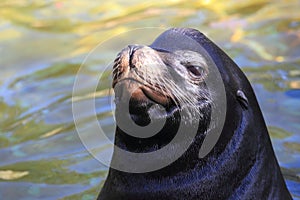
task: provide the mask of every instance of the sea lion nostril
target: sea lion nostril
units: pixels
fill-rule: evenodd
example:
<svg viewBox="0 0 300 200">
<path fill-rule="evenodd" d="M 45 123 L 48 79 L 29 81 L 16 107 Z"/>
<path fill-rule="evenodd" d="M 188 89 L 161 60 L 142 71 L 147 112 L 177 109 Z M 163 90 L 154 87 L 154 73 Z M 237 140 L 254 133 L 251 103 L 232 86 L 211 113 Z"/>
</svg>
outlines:
<svg viewBox="0 0 300 200">
<path fill-rule="evenodd" d="M 135 52 L 139 47 L 135 45 L 128 45 L 129 51 L 129 67 L 131 68 L 135 68 L 136 67 L 134 63 L 133 65 L 132 59 L 133 61 L 133 56 Z"/>
<path fill-rule="evenodd" d="M 128 45 L 129 50 L 128 55 L 129 53 L 129 67 L 131 68 L 135 68 L 135 65 L 132 63 L 133 55 L 137 48 L 137 46 L 133 45 Z"/>
</svg>

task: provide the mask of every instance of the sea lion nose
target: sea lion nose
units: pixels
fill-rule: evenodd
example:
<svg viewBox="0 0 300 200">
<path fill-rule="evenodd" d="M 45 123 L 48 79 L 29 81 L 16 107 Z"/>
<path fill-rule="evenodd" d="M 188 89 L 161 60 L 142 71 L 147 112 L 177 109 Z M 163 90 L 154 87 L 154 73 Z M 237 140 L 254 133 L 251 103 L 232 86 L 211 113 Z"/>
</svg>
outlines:
<svg viewBox="0 0 300 200">
<path fill-rule="evenodd" d="M 130 69 L 132 69 L 136 68 L 136 63 L 137 65 L 136 58 L 138 56 L 134 55 L 137 50 L 143 47 L 139 45 L 129 45 L 126 47 L 119 53 L 114 61 L 113 70 L 113 87 L 117 82 L 119 78 L 127 76 L 130 72 Z"/>
</svg>

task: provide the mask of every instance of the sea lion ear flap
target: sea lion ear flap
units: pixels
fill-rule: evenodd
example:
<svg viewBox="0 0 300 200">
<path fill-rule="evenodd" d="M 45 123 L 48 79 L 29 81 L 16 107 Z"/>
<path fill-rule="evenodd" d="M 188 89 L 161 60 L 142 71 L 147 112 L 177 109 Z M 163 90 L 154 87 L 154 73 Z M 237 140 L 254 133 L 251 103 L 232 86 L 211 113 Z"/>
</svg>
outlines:
<svg viewBox="0 0 300 200">
<path fill-rule="evenodd" d="M 238 102 L 240 103 L 242 108 L 247 110 L 249 105 L 248 100 L 246 96 L 243 91 L 239 90 L 238 90 L 236 94 Z"/>
</svg>

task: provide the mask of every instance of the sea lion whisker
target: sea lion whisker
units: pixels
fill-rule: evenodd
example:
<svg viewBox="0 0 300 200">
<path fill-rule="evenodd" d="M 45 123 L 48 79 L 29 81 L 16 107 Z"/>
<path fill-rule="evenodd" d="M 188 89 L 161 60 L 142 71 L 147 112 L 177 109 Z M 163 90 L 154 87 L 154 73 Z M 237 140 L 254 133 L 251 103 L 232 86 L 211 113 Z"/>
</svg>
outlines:
<svg viewBox="0 0 300 200">
<path fill-rule="evenodd" d="M 174 94 L 176 95 L 177 94 L 181 94 L 179 97 L 179 95 L 175 97 L 179 100 L 180 104 L 186 105 L 186 107 L 192 108 L 193 112 L 199 113 L 201 117 L 200 108 L 199 110 L 199 106 L 200 105 L 196 104 L 197 100 L 197 98 L 191 95 L 187 95 L 187 93 L 184 93 L 183 90 L 176 85 L 175 84 L 173 89 L 178 90 L 178 92 Z"/>
<path fill-rule="evenodd" d="M 112 74 L 115 74 L 120 71 L 120 64 L 116 64 L 118 65 L 115 65 L 112 71 Z"/>
<path fill-rule="evenodd" d="M 117 70 L 118 71 L 119 71 L 119 67 L 118 69 L 119 66 L 116 66 L 116 68 L 115 66 L 111 72 L 113 74 L 115 74 Z"/>
<path fill-rule="evenodd" d="M 168 84 L 165 80 L 166 79 L 158 78 L 157 79 L 159 83 L 158 84 L 164 92 L 165 92 L 169 95 L 171 96 L 172 92 L 171 93 L 172 89 L 171 91 L 169 87 L 168 89 L 168 85 L 173 83 L 172 82 L 171 80 Z"/>
<path fill-rule="evenodd" d="M 117 72 L 113 74 L 112 79 L 113 80 L 119 79 L 118 78 L 120 74 L 118 70 Z"/>
<path fill-rule="evenodd" d="M 173 93 L 164 86 L 162 85 L 167 85 L 166 81 L 163 79 L 158 79 L 156 80 L 160 81 L 160 85 L 159 83 L 158 85 L 165 96 L 166 97 L 170 98 L 175 105 L 177 108 L 178 106 L 178 105 L 177 101 L 174 97 Z"/>
<path fill-rule="evenodd" d="M 115 76 L 116 76 L 119 71 L 119 69 L 117 68 L 113 70 L 112 71 L 112 75 Z M 115 78 L 114 76 L 113 78 Z"/>
<path fill-rule="evenodd" d="M 177 107 L 181 106 L 180 105 L 180 102 L 183 102 L 183 100 L 181 100 L 181 96 L 177 95 L 178 94 L 182 93 L 180 89 L 181 88 L 177 88 L 179 87 L 171 81 L 167 83 L 165 81 L 165 83 L 168 87 L 170 84 L 171 88 L 168 88 L 169 91 L 173 91 L 174 92 L 170 92 L 175 100 Z"/>
<path fill-rule="evenodd" d="M 120 68 L 120 63 L 115 63 L 113 67 L 112 73 L 116 73 L 115 72 L 120 70 L 119 66 Z"/>
</svg>

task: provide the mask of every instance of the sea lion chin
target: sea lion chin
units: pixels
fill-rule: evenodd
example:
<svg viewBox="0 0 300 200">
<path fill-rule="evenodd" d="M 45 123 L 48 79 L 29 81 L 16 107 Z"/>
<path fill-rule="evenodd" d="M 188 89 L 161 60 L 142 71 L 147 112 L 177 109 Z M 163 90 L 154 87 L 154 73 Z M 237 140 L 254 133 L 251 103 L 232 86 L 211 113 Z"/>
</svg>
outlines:
<svg viewBox="0 0 300 200">
<path fill-rule="evenodd" d="M 183 28 L 174 28 L 162 33 L 150 46 L 138 45 L 130 45 L 122 50 L 114 61 L 113 74 L 113 86 L 116 98 L 116 113 L 117 125 L 115 137 L 115 145 L 127 151 L 138 153 L 149 153 L 164 147 L 175 137 L 179 126 L 182 122 L 189 128 L 197 127 L 197 133 L 186 151 L 177 159 L 167 166 L 150 172 L 140 173 L 125 172 L 121 170 L 110 168 L 108 176 L 98 197 L 99 200 L 113 200 L 122 199 L 126 200 L 175 199 L 203 200 L 220 199 L 291 199 L 275 156 L 264 120 L 252 88 L 246 77 L 236 64 L 218 47 L 204 35 L 195 29 Z M 216 66 L 224 84 L 227 112 L 220 114 L 225 114 L 225 123 L 215 146 L 207 155 L 199 158 L 199 151 L 213 121 L 218 119 L 212 119 L 212 108 L 216 107 L 217 92 L 214 88 L 208 87 L 207 78 L 213 72 L 211 61 Z M 137 137 L 143 132 L 135 133 L 135 136 L 130 135 L 130 129 L 123 131 L 118 124 L 118 119 L 122 119 L 125 115 L 129 115 L 135 123 L 141 126 L 146 126 L 151 122 L 158 123 L 163 119 L 167 120 L 162 129 L 156 134 L 150 137 L 141 138 Z M 183 117 L 179 113 L 186 109 L 189 113 Z M 159 157 L 153 159 L 154 162 L 160 162 L 163 158 Z M 112 162 L 117 159 L 117 155 L 113 154 Z M 170 149 L 176 149 L 179 142 Z M 198 45 L 204 50 L 199 50 Z M 184 41 L 179 39 L 188 38 Z"/>
</svg>

